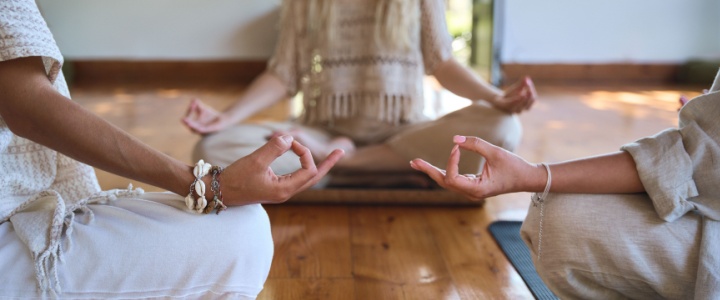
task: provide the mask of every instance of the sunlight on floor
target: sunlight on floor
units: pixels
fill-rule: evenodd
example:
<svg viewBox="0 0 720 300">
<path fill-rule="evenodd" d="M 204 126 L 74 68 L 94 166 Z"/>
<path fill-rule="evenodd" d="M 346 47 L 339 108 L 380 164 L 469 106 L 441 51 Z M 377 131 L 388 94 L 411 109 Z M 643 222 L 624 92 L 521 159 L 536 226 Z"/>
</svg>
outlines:
<svg viewBox="0 0 720 300">
<path fill-rule="evenodd" d="M 610 110 L 618 112 L 623 115 L 631 115 L 637 119 L 644 119 L 650 117 L 664 117 L 667 121 L 672 121 L 676 119 L 676 112 L 680 106 L 678 100 L 681 94 L 676 91 L 640 91 L 636 92 L 618 91 L 595 91 L 581 97 L 581 101 L 591 108 L 597 110 Z"/>
</svg>

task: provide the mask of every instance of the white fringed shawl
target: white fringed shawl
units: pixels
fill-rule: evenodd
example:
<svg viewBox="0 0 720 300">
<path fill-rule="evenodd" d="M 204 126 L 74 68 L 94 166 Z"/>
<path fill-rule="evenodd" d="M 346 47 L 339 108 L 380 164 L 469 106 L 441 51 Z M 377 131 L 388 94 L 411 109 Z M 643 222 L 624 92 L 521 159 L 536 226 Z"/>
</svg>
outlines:
<svg viewBox="0 0 720 300">
<path fill-rule="evenodd" d="M 18 236 L 27 246 L 35 260 L 36 278 L 40 289 L 44 292 L 50 292 L 58 296 L 62 291 L 58 275 L 58 265 L 63 262 L 63 240 L 67 245 L 67 249 L 71 248 L 72 242 L 73 223 L 75 218 L 75 212 L 82 211 L 87 217 L 86 223 L 92 222 L 94 215 L 87 205 L 94 203 L 103 204 L 124 197 L 136 198 L 145 192 L 140 188 L 133 190 L 131 185 L 126 189 L 119 189 L 100 192 L 90 197 L 75 201 L 69 206 L 58 191 L 50 190 L 41 192 L 26 201 L 6 215 L 0 217 L 0 224 L 9 221 L 13 224 L 14 230 Z"/>
</svg>

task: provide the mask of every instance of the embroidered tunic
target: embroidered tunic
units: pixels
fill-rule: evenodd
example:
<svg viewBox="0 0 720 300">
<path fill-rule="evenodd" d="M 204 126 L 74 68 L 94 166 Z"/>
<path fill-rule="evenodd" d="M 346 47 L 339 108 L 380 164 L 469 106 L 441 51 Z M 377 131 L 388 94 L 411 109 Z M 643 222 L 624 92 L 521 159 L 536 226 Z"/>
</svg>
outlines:
<svg viewBox="0 0 720 300">
<path fill-rule="evenodd" d="M 261 290 L 269 272 L 273 251 L 269 220 L 261 205 L 255 204 L 232 208 L 212 218 L 203 218 L 185 210 L 182 196 L 169 193 L 143 193 L 141 189 L 100 191 L 93 168 L 65 156 L 51 149 L 15 135 L 0 116 L 0 299 L 40 299 L 60 297 L 70 299 L 198 299 L 211 298 L 234 299 L 255 299 Z M 63 59 L 52 35 L 33 0 L 0 0 L 0 62 L 25 57 L 42 57 L 48 78 L 62 95 L 70 97 L 61 70 Z M 224 249 L 225 255 L 208 255 L 210 249 Z M 225 238 L 219 240 L 216 234 L 208 234 L 209 227 Z M 4 94 L 0 90 L 0 101 L 7 101 Z M 110 205 L 97 204 L 118 199 Z"/>
<path fill-rule="evenodd" d="M 326 40 L 312 41 L 308 28 L 308 1 L 287 1 L 275 54 L 269 63 L 269 70 L 287 85 L 291 96 L 302 91 L 304 110 L 299 121 L 306 125 L 334 127 L 334 121 L 341 119 L 359 119 L 396 124 L 408 124 L 425 120 L 423 113 L 423 75 L 433 73 L 437 64 L 450 58 L 452 54 L 451 40 L 446 27 L 444 15 L 444 2 L 440 0 L 419 0 L 416 8 L 420 17 L 419 22 L 413 22 L 408 34 L 412 45 L 409 50 L 393 50 L 374 42 L 375 22 L 375 6 L 362 1 L 340 0 L 334 2 L 335 17 L 331 19 L 334 35 Z"/>
<path fill-rule="evenodd" d="M 82 199 L 99 192 L 100 188 L 93 169 L 86 165 L 69 158 L 53 150 L 13 134 L 0 115 L 0 179 L 0 221 L 6 221 L 12 211 L 43 191 L 55 191 L 64 199 Z M 60 70 L 63 58 L 45 22 L 32 1 L 18 0 L 2 0 L 0 4 L 0 62 L 18 58 L 34 56 L 42 57 L 47 75 L 55 88 L 64 96 L 70 97 L 65 80 Z"/>
</svg>

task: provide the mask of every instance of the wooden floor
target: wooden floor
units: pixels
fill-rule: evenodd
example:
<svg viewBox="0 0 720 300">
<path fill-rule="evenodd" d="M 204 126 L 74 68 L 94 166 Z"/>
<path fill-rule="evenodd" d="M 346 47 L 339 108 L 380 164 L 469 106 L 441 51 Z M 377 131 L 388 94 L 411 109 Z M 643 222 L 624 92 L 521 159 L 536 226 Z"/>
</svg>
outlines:
<svg viewBox="0 0 720 300">
<path fill-rule="evenodd" d="M 265 205 L 271 220 L 275 247 L 273 264 L 261 299 L 532 299 L 530 292 L 498 247 L 487 230 L 487 225 L 496 220 L 522 220 L 526 214 L 530 194 L 518 193 L 488 199 L 484 207 L 459 208 L 455 207 L 349 206 Z M 615 86 L 608 88 L 585 86 L 539 86 L 540 101 L 531 111 L 522 115 L 524 137 L 518 153 L 531 162 L 554 162 L 616 150 L 623 144 L 677 124 L 677 98 L 681 93 L 690 96 L 698 95 L 699 87 L 642 86 Z M 226 106 L 243 91 L 243 87 L 169 88 L 142 86 L 94 86 L 72 88 L 73 99 L 156 148 L 189 163 L 191 147 L 199 139 L 181 126 L 179 120 L 191 97 L 200 97 L 218 108 Z M 132 181 L 98 171 L 101 185 L 106 189 L 124 187 Z M 277 105 L 259 115 L 256 119 L 277 119 L 288 115 L 288 105 Z M 134 183 L 151 191 L 159 189 L 142 184 Z"/>
</svg>

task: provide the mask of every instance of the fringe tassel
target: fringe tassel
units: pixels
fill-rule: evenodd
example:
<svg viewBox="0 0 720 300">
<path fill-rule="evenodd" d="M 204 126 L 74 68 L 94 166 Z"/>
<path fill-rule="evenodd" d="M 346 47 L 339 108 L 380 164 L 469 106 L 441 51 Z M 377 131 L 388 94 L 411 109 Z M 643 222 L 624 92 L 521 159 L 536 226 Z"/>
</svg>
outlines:
<svg viewBox="0 0 720 300">
<path fill-rule="evenodd" d="M 421 119 L 423 108 L 422 102 L 419 106 L 416 101 L 422 101 L 403 94 L 378 94 L 356 93 L 340 93 L 317 97 L 307 97 L 303 100 L 304 106 L 304 110 L 300 120 L 306 124 L 330 124 L 337 119 L 357 117 L 360 116 L 394 124 L 408 123 Z"/>
<path fill-rule="evenodd" d="M 36 279 L 38 281 L 39 287 L 43 292 L 50 291 L 55 296 L 56 296 L 62 293 L 59 281 L 57 269 L 58 265 L 59 257 L 61 257 L 61 249 L 59 239 L 53 241 L 47 249 L 35 257 Z M 49 274 L 53 277 L 48 278 Z"/>
<path fill-rule="evenodd" d="M 119 189 L 100 192 L 88 198 L 83 199 L 66 208 L 65 202 L 60 194 L 53 190 L 43 191 L 25 202 L 15 209 L 8 215 L 3 217 L 0 223 L 8 221 L 12 216 L 28 207 L 32 204 L 42 199 L 52 198 L 56 204 L 50 227 L 50 233 L 47 245 L 43 250 L 33 254 L 35 262 L 36 278 L 38 284 L 38 288 L 44 293 L 49 291 L 56 297 L 62 293 L 58 275 L 58 267 L 61 262 L 64 262 L 64 250 L 61 243 L 64 237 L 68 244 L 67 249 L 72 248 L 72 240 L 73 224 L 75 216 L 74 212 L 79 210 L 87 214 L 88 218 L 87 223 L 93 222 L 94 214 L 87 205 L 91 203 L 101 203 L 103 204 L 121 197 L 134 198 L 143 194 L 144 190 L 140 188 L 133 190 L 130 184 L 127 190 Z"/>
</svg>

